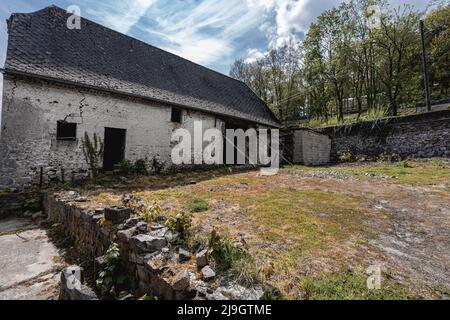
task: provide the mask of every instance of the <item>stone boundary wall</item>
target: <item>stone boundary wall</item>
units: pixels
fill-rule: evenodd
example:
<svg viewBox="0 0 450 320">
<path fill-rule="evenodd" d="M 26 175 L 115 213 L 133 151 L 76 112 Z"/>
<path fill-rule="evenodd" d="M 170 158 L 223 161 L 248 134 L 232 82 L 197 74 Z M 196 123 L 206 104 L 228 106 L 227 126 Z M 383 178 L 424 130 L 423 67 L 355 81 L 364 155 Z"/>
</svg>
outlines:
<svg viewBox="0 0 450 320">
<path fill-rule="evenodd" d="M 26 201 L 32 199 L 36 196 L 37 192 L 32 190 L 25 190 L 21 191 L 18 190 L 14 191 L 0 191 L 0 219 L 6 218 L 12 216 L 21 216 L 24 212 L 26 210 L 25 205 Z"/>
<path fill-rule="evenodd" d="M 355 158 L 377 158 L 381 153 L 396 154 L 403 158 L 415 158 L 450 157 L 450 110 L 432 112 L 407 116 L 390 118 L 374 121 L 367 121 L 358 123 L 320 129 L 320 132 L 328 135 L 332 139 L 331 154 L 331 159 L 334 161 L 338 160 L 338 152 L 350 151 Z"/>
<path fill-rule="evenodd" d="M 198 298 L 210 300 L 223 299 L 261 299 L 264 294 L 263 288 L 255 288 L 249 289 L 233 283 L 225 284 L 215 280 L 215 273 L 209 267 L 206 254 L 201 256 L 203 270 L 198 269 L 200 252 L 195 255 L 182 249 L 176 245 L 176 233 L 167 229 L 162 225 L 153 224 L 149 226 L 140 217 L 132 217 L 119 224 L 109 222 L 105 223 L 105 208 L 91 209 L 87 198 L 83 197 L 72 191 L 53 194 L 48 192 L 44 197 L 44 209 L 50 221 L 61 224 L 75 242 L 83 251 L 86 256 L 95 261 L 96 268 L 95 272 L 101 271 L 98 267 L 111 243 L 117 243 L 128 274 L 136 293 L 141 296 L 147 293 L 165 300 L 177 300 Z M 208 280 L 203 269 L 209 268 L 210 274 Z"/>
<path fill-rule="evenodd" d="M 158 275 L 159 270 L 151 269 L 149 264 L 144 263 L 146 254 L 137 252 L 131 242 L 132 237 L 140 233 L 135 227 L 121 230 L 122 226 L 101 223 L 104 217 L 103 210 L 98 210 L 87 209 L 83 204 L 84 198 L 77 198 L 69 195 L 69 197 L 60 197 L 50 194 L 46 194 L 44 198 L 44 207 L 49 219 L 53 222 L 61 224 L 78 245 L 82 247 L 86 255 L 92 259 L 103 256 L 106 252 L 112 242 L 116 242 L 119 246 L 121 256 L 124 260 L 128 275 L 135 283 L 140 290 L 142 294 L 149 293 L 167 300 L 176 299 L 187 299 L 190 292 L 173 290 L 171 284 Z"/>
</svg>

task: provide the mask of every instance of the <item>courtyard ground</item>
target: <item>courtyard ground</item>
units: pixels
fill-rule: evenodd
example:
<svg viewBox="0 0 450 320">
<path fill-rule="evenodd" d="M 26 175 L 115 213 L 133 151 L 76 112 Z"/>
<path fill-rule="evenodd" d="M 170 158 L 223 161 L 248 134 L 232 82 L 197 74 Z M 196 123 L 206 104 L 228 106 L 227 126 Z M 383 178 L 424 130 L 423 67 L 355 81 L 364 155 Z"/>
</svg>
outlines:
<svg viewBox="0 0 450 320">
<path fill-rule="evenodd" d="M 0 300 L 53 300 L 58 299 L 60 272 L 63 268 L 65 264 L 61 256 L 61 252 L 52 242 L 48 235 L 46 230 L 30 219 L 11 218 L 0 220 L 0 268 L 1 272 L 0 283 Z"/>
<path fill-rule="evenodd" d="M 192 212 L 192 228 L 194 240 L 205 242 L 214 228 L 246 247 L 253 258 L 258 276 L 281 292 L 283 299 L 369 299 L 450 298 L 450 164 L 447 160 L 433 159 L 426 161 L 412 161 L 396 163 L 361 163 L 319 167 L 288 166 L 274 176 L 260 176 L 258 171 L 237 172 L 227 168 L 206 172 L 197 172 L 155 177 L 104 177 L 80 190 L 90 198 L 90 205 L 94 207 L 122 204 L 122 195 L 131 193 L 144 199 L 150 205 L 158 204 L 166 215 L 174 215 L 180 212 Z M 381 290 L 368 290 L 366 286 L 366 269 L 371 266 L 380 266 L 382 273 Z"/>
</svg>

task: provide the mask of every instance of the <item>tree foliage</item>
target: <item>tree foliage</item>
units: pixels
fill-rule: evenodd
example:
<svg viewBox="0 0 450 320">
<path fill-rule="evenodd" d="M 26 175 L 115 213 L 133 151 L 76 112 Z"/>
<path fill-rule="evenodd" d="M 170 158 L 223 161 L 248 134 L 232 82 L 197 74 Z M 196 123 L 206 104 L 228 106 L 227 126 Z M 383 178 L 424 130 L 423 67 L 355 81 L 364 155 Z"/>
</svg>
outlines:
<svg viewBox="0 0 450 320">
<path fill-rule="evenodd" d="M 409 5 L 391 7 L 386 0 L 351 0 L 324 12 L 312 23 L 303 41 L 296 43 L 288 43 L 267 52 L 264 57 L 251 62 L 240 59 L 234 62 L 229 75 L 244 82 L 267 104 L 283 123 L 303 117 L 327 120 L 335 117 L 341 123 L 344 119 L 344 113 L 355 112 L 359 116 L 365 111 L 376 110 L 376 114 L 397 115 L 401 108 L 416 105 L 424 100 L 419 19 L 425 19 L 427 46 L 433 99 L 448 98 L 450 82 L 450 6 L 448 2 L 441 1 L 439 5 L 434 4 L 426 13 L 418 11 Z"/>
</svg>

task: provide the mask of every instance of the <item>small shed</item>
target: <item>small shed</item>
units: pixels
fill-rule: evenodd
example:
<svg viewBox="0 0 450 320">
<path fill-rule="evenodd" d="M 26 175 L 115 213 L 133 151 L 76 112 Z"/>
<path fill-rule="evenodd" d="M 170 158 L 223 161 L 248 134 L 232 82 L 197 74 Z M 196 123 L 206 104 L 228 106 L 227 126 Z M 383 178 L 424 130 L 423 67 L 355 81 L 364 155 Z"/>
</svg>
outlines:
<svg viewBox="0 0 450 320">
<path fill-rule="evenodd" d="M 319 165 L 328 163 L 330 160 L 331 144 L 331 140 L 328 136 L 309 129 L 295 129 L 293 132 L 292 143 L 293 141 L 293 163 L 297 164 L 312 165 Z"/>
</svg>

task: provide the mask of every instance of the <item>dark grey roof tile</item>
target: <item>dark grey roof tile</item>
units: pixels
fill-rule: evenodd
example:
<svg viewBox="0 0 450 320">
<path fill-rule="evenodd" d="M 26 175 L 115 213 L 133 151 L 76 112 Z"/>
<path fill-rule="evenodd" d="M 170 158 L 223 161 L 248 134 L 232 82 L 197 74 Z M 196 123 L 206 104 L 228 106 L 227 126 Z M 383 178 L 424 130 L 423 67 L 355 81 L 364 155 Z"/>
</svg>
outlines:
<svg viewBox="0 0 450 320">
<path fill-rule="evenodd" d="M 278 126 L 278 121 L 265 104 L 243 83 L 182 58 L 105 27 L 83 18 L 80 30 L 69 30 L 66 25 L 68 14 L 62 9 L 52 6 L 30 14 L 12 14 L 10 24 L 7 56 L 5 67 L 7 72 L 24 72 L 38 76 L 48 77 L 103 89 L 115 90 L 125 94 L 131 94 L 219 114 L 240 118 L 259 123 Z"/>
</svg>

